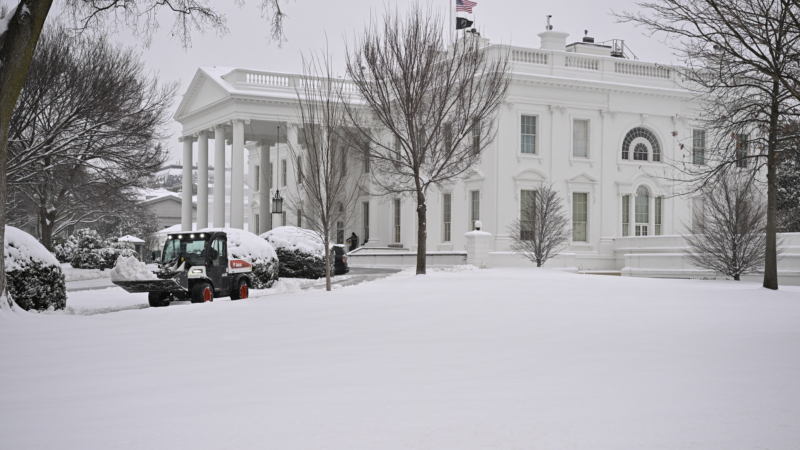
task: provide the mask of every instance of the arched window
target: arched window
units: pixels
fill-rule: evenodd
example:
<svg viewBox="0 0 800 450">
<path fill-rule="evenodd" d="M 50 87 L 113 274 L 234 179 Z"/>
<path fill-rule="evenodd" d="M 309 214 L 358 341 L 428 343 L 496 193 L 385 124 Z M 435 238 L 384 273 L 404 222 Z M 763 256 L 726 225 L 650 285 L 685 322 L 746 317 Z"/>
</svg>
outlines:
<svg viewBox="0 0 800 450">
<path fill-rule="evenodd" d="M 649 214 L 649 205 L 650 191 L 646 186 L 642 185 L 636 189 L 635 204 L 635 236 L 647 236 L 650 217 Z"/>
<path fill-rule="evenodd" d="M 644 127 L 635 127 L 628 132 L 623 140 L 621 156 L 623 160 L 645 161 L 660 162 L 661 151 L 659 141 L 652 131 Z"/>
</svg>

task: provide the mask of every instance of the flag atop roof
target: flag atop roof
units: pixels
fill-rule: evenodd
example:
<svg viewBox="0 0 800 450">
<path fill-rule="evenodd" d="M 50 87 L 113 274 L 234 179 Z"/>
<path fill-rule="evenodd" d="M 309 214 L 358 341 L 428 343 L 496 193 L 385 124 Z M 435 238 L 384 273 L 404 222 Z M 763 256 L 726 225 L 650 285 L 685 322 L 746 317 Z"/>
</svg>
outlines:
<svg viewBox="0 0 800 450">
<path fill-rule="evenodd" d="M 477 5 L 477 4 L 478 3 L 467 0 L 456 0 L 456 11 L 459 12 L 463 12 L 472 13 L 472 8 Z"/>
</svg>

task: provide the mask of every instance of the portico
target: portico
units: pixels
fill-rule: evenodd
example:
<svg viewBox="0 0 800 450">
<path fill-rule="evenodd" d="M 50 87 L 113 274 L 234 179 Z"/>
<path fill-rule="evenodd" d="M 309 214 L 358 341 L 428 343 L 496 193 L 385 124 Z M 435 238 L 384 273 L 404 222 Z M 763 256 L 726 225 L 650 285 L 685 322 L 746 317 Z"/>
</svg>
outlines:
<svg viewBox="0 0 800 450">
<path fill-rule="evenodd" d="M 182 229 L 187 231 L 193 228 L 191 211 L 192 199 L 192 166 L 197 163 L 197 228 L 228 226 L 245 230 L 245 210 L 247 203 L 244 193 L 247 184 L 252 195 L 249 205 L 257 204 L 258 228 L 254 219 L 246 227 L 258 235 L 272 228 L 270 205 L 270 178 L 275 175 L 269 171 L 271 150 L 288 154 L 287 142 L 296 148 L 297 139 L 294 85 L 290 76 L 281 77 L 256 73 L 239 69 L 223 68 L 199 68 L 173 118 L 184 126 L 179 140 L 183 143 Z M 213 139 L 213 160 L 215 168 L 231 166 L 230 192 L 226 192 L 225 170 L 216 170 L 213 188 L 213 211 L 208 210 L 210 192 L 207 184 L 209 165 L 209 139 Z M 245 175 L 246 152 L 254 152 L 260 169 L 256 175 L 260 180 L 250 179 Z M 268 81 L 271 85 L 269 90 L 263 88 Z M 226 212 L 230 218 L 226 224 Z"/>
</svg>

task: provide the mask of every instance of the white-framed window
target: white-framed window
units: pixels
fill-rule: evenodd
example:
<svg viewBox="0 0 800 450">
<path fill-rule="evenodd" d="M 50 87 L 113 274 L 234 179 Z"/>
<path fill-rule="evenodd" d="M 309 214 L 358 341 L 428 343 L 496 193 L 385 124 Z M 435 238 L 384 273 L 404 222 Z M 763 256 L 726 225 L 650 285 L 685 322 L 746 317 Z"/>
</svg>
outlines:
<svg viewBox="0 0 800 450">
<path fill-rule="evenodd" d="M 299 185 L 303 183 L 303 160 L 301 156 L 297 156 L 297 184 Z"/>
<path fill-rule="evenodd" d="M 622 236 L 626 237 L 630 235 L 630 201 L 631 195 L 622 195 Z"/>
<path fill-rule="evenodd" d="M 399 161 L 401 158 L 401 150 L 402 150 L 400 137 L 396 135 L 394 137 L 394 141 L 393 146 L 394 148 L 395 160 Z"/>
<path fill-rule="evenodd" d="M 298 228 L 302 228 L 303 222 L 303 211 L 301 208 L 299 211 L 298 209 L 297 220 L 297 226 Z"/>
<path fill-rule="evenodd" d="M 257 235 L 261 234 L 260 223 L 260 215 L 255 213 L 254 218 L 254 231 L 256 235 Z"/>
<path fill-rule="evenodd" d="M 470 231 L 475 230 L 475 222 L 480 220 L 480 190 L 470 191 Z"/>
<path fill-rule="evenodd" d="M 369 223 L 370 206 L 369 202 L 362 202 L 362 211 L 363 233 L 363 242 L 366 243 L 369 239 L 369 235 L 370 221 Z"/>
<path fill-rule="evenodd" d="M 281 160 L 281 176 L 282 180 L 281 181 L 281 186 L 286 188 L 287 184 L 287 161 L 288 160 L 285 159 Z"/>
<path fill-rule="evenodd" d="M 648 229 L 650 221 L 650 191 L 646 186 L 640 185 L 636 190 L 634 215 L 635 227 L 635 236 L 648 236 Z"/>
<path fill-rule="evenodd" d="M 254 179 L 255 190 L 256 192 L 260 191 L 260 165 L 255 165 L 254 171 L 255 181 Z"/>
<path fill-rule="evenodd" d="M 471 146 L 473 155 L 479 155 L 481 148 L 480 149 L 481 138 L 481 123 L 478 121 L 476 121 L 473 126 L 471 132 Z"/>
<path fill-rule="evenodd" d="M 630 130 L 624 137 L 621 152 L 621 159 L 625 160 L 647 162 L 661 162 L 661 147 L 658 139 L 654 132 L 647 128 L 642 126 L 638 126 Z"/>
<path fill-rule="evenodd" d="M 269 168 L 269 181 L 270 189 L 274 188 L 273 176 L 274 172 L 274 164 L 271 162 L 270 161 Z"/>
<path fill-rule="evenodd" d="M 573 208 L 572 220 L 573 224 L 572 231 L 572 242 L 587 242 L 588 214 L 588 193 L 573 192 Z"/>
<path fill-rule="evenodd" d="M 362 144 L 363 172 L 368 174 L 370 171 L 370 141 L 365 138 Z"/>
<path fill-rule="evenodd" d="M 401 243 L 401 199 L 394 199 L 394 243 Z"/>
<path fill-rule="evenodd" d="M 658 236 L 663 234 L 663 197 L 658 196 L 654 200 L 654 216 L 655 224 L 654 222 L 655 234 Z"/>
<path fill-rule="evenodd" d="M 520 152 L 524 154 L 537 154 L 537 149 L 536 143 L 537 139 L 537 125 L 538 117 L 533 115 L 520 115 Z"/>
<path fill-rule="evenodd" d="M 283 211 L 281 215 L 281 224 L 282 226 L 286 226 L 287 224 L 287 212 L 285 211 Z"/>
<path fill-rule="evenodd" d="M 452 210 L 452 194 L 446 192 L 443 196 L 443 242 L 451 242 Z"/>
<path fill-rule="evenodd" d="M 700 165 L 706 164 L 705 163 L 706 133 L 705 130 L 697 129 L 693 129 L 692 150 L 692 154 L 693 164 Z"/>
<path fill-rule="evenodd" d="M 586 119 L 573 119 L 573 157 L 582 158 L 588 158 L 589 154 L 589 143 L 590 121 Z"/>
<path fill-rule="evenodd" d="M 534 235 L 535 227 L 536 190 L 520 190 L 520 238 L 523 240 L 532 240 Z"/>
<path fill-rule="evenodd" d="M 746 168 L 748 164 L 746 157 L 748 156 L 749 138 L 748 134 L 735 134 L 735 149 L 736 167 L 741 168 Z"/>
</svg>

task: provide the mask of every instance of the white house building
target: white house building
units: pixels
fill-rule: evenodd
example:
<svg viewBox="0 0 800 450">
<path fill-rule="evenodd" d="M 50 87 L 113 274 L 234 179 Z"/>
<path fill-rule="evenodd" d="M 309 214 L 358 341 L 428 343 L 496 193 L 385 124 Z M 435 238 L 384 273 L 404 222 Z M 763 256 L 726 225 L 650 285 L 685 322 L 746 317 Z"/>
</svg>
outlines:
<svg viewBox="0 0 800 450">
<path fill-rule="evenodd" d="M 528 264 L 509 252 L 508 225 L 520 216 L 520 199 L 540 183 L 552 184 L 562 194 L 573 227 L 569 247 L 551 264 L 574 267 L 584 271 L 621 271 L 627 275 L 693 276 L 710 275 L 686 264 L 680 252 L 681 234 L 690 231 L 692 200 L 674 195 L 662 176 L 670 173 L 669 161 L 693 162 L 704 154 L 704 132 L 693 128 L 690 118 L 695 111 L 693 96 L 682 85 L 678 72 L 667 66 L 612 56 L 612 47 L 596 44 L 589 38 L 568 45 L 568 33 L 549 31 L 540 33 L 540 49 L 494 45 L 482 39 L 490 56 L 509 55 L 512 61 L 512 83 L 508 97 L 499 110 L 497 138 L 485 152 L 474 175 L 442 191 L 428 194 L 428 246 L 433 260 L 463 253 L 466 241 L 464 235 L 478 219 L 493 236 L 490 246 L 494 265 Z M 246 208 L 252 218 L 249 229 L 260 234 L 275 225 L 300 223 L 291 213 L 271 220 L 269 200 L 275 188 L 294 193 L 296 174 L 285 141 L 297 144 L 298 115 L 295 86 L 300 86 L 301 75 L 235 68 L 199 68 L 174 117 L 183 127 L 184 167 L 191 167 L 193 145 L 197 145 L 199 178 L 207 168 L 212 147 L 216 167 L 224 165 L 225 151 L 231 151 L 230 204 L 214 203 L 214 211 L 207 210 L 209 192 L 197 192 L 197 227 L 221 226 L 228 206 L 231 227 L 244 228 Z M 362 240 L 369 237 L 362 255 L 416 250 L 416 218 L 411 198 L 362 198 L 346 235 L 355 231 Z M 183 229 L 192 228 L 190 199 L 184 193 Z M 226 180 L 215 180 L 213 197 L 224 198 Z M 245 200 L 245 184 L 254 195 Z"/>
</svg>

